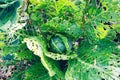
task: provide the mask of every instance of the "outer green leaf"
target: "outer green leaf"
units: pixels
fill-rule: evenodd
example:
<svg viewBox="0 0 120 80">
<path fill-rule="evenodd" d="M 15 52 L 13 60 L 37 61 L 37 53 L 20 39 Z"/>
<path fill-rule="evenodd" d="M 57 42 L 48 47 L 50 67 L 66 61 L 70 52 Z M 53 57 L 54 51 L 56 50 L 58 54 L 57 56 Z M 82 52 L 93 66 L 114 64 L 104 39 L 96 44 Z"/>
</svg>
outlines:
<svg viewBox="0 0 120 80">
<path fill-rule="evenodd" d="M 8 0 L 2 1 L 0 2 L 5 4 L 0 4 L 0 29 L 3 30 L 7 30 L 3 27 L 5 27 L 9 28 L 11 25 L 12 24 L 15 22 L 17 13 L 17 11 L 16 13 L 17 9 L 20 5 L 21 0 L 13 0 L 15 1 L 11 0 L 13 1 Z"/>
<path fill-rule="evenodd" d="M 105 40 L 103 40 L 98 43 L 99 44 L 93 45 L 88 44 L 90 43 L 82 42 L 79 48 L 78 52 L 80 56 L 77 58 L 73 60 L 70 60 L 68 64 L 69 67 L 68 67 L 65 78 L 67 79 L 65 80 L 79 80 L 77 79 L 84 80 L 99 80 L 103 79 L 108 80 L 114 80 L 112 79 L 118 80 L 120 79 L 119 74 L 120 76 L 120 63 L 118 62 L 120 59 L 120 58 L 112 53 L 114 48 L 114 46 L 112 42 Z"/>
<path fill-rule="evenodd" d="M 25 76 L 24 80 L 53 80 L 55 79 L 51 78 L 47 72 L 47 71 L 43 66 L 41 63 L 36 63 L 36 64 L 32 66 L 27 70 L 25 72 Z"/>
<path fill-rule="evenodd" d="M 36 57 L 32 54 L 31 50 L 30 52 L 29 50 L 25 44 L 21 44 L 17 45 L 13 44 L 15 45 L 11 45 L 7 46 L 9 45 L 3 46 L 2 52 L 1 56 L 2 54 L 2 56 L 13 55 L 15 60 L 25 60 L 23 59 L 31 60 L 35 58 Z"/>
<path fill-rule="evenodd" d="M 48 71 L 48 72 L 51 77 L 57 75 L 59 79 L 60 78 L 64 78 L 64 76 L 62 72 L 59 68 L 59 65 L 56 63 L 57 62 L 51 59 L 46 56 L 45 57 L 46 49 L 46 45 L 43 38 L 41 37 L 37 38 L 39 37 L 31 37 L 33 38 L 28 38 L 24 39 L 24 43 L 25 41 L 27 44 L 27 46 L 32 52 L 33 50 L 34 54 L 39 56 L 43 65 Z"/>
</svg>

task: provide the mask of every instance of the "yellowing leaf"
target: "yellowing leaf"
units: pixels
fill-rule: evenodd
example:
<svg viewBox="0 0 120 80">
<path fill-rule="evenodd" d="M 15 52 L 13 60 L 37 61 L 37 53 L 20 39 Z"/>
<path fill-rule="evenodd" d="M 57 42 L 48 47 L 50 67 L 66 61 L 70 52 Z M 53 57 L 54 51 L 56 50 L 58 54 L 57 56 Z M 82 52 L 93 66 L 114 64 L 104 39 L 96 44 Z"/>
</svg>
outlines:
<svg viewBox="0 0 120 80">
<path fill-rule="evenodd" d="M 4 39 L 4 35 L 6 34 L 0 32 L 0 40 L 3 40 Z"/>
<path fill-rule="evenodd" d="M 0 48 L 4 46 L 5 45 L 4 42 L 0 42 Z"/>
<path fill-rule="evenodd" d="M 109 27 L 102 24 L 101 24 L 96 28 L 99 35 L 98 37 L 101 39 L 105 38 L 106 37 L 108 32 L 109 32 L 109 29 L 106 29 L 106 27 Z"/>
</svg>

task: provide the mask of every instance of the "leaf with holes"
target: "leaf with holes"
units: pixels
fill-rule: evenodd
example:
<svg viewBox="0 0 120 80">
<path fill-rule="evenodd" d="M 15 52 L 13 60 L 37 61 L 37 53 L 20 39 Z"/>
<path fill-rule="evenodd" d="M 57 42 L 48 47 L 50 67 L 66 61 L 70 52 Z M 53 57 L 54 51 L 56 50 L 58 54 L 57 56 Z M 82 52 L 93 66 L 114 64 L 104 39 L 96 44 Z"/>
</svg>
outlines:
<svg viewBox="0 0 120 80">
<path fill-rule="evenodd" d="M 34 52 L 34 54 L 40 57 L 41 61 L 41 62 L 46 69 L 48 70 L 49 76 L 53 77 L 53 76 L 57 75 L 58 79 L 63 79 L 64 77 L 63 72 L 60 70 L 59 65 L 56 61 L 51 59 L 44 54 L 47 52 L 46 49 L 46 45 L 44 41 L 44 37 L 43 39 L 42 36 L 40 37 L 34 37 L 26 38 L 25 37 L 24 42 L 26 42 L 27 46 L 30 50 Z"/>
<path fill-rule="evenodd" d="M 120 64 L 119 62 L 120 58 L 116 55 L 112 53 L 114 48 L 114 43 L 110 42 L 112 41 L 105 40 L 103 41 L 101 41 L 96 44 L 92 45 L 87 45 L 90 43 L 86 42 L 81 42 L 81 44 L 79 48 L 78 53 L 80 54 L 78 58 L 71 60 L 69 60 L 68 67 L 67 71 L 65 76 L 66 80 L 70 80 L 74 79 L 79 80 L 77 79 L 85 80 L 89 79 L 90 80 L 99 80 L 103 79 L 107 80 L 111 80 L 113 79 L 118 80 L 120 79 L 119 74 L 120 76 L 120 67 L 119 69 Z"/>
</svg>

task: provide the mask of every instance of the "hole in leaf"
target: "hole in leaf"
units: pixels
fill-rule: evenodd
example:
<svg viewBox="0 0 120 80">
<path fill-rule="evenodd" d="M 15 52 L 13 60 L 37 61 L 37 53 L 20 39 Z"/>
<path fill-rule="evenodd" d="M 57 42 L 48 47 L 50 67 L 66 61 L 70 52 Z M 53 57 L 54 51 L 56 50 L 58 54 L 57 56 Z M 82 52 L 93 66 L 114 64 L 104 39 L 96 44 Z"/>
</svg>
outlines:
<svg viewBox="0 0 120 80">
<path fill-rule="evenodd" d="M 0 68 L 3 69 L 3 67 Z"/>
<path fill-rule="evenodd" d="M 106 67 L 105 69 L 107 69 Z"/>
<path fill-rule="evenodd" d="M 55 57 L 56 60 L 59 58 Z"/>
<path fill-rule="evenodd" d="M 96 30 L 96 25 L 94 27 Z"/>
<path fill-rule="evenodd" d="M 104 25 L 111 25 L 111 23 L 109 22 L 105 22 Z"/>
<path fill-rule="evenodd" d="M 113 57 L 110 57 L 110 59 L 113 59 Z"/>
<path fill-rule="evenodd" d="M 104 7 L 103 8 L 106 12 L 106 7 Z"/>
<path fill-rule="evenodd" d="M 13 71 L 10 73 L 13 74 Z"/>
<path fill-rule="evenodd" d="M 107 30 L 105 29 L 107 28 L 103 27 L 104 30 Z"/>
<path fill-rule="evenodd" d="M 98 72 L 98 76 L 100 73 L 101 72 Z"/>
<path fill-rule="evenodd" d="M 113 53 L 113 54 L 118 55 L 118 53 L 114 52 Z"/>
<path fill-rule="evenodd" d="M 117 61 L 117 63 L 120 63 L 120 61 Z"/>
<path fill-rule="evenodd" d="M 18 52 L 21 52 L 21 50 L 18 50 Z"/>
<path fill-rule="evenodd" d="M 113 29 L 113 27 L 109 25 L 110 29 Z"/>
<path fill-rule="evenodd" d="M 117 76 L 120 77 L 120 75 Z"/>
<path fill-rule="evenodd" d="M 111 20 L 113 18 L 111 15 Z"/>
<path fill-rule="evenodd" d="M 86 72 L 88 73 L 90 71 L 87 70 Z"/>
<path fill-rule="evenodd" d="M 100 7 L 102 7 L 102 3 L 100 3 Z"/>
<path fill-rule="evenodd" d="M 11 76 L 8 76 L 9 79 Z"/>
<path fill-rule="evenodd" d="M 115 64 L 110 64 L 110 66 L 113 66 Z"/>
<path fill-rule="evenodd" d="M 100 3 L 100 0 L 97 0 L 97 5 L 101 4 Z"/>
<path fill-rule="evenodd" d="M 118 42 L 119 40 L 118 39 L 114 39 L 114 42 Z"/>
<path fill-rule="evenodd" d="M 14 69 L 15 70 L 17 70 L 16 66 Z"/>
</svg>

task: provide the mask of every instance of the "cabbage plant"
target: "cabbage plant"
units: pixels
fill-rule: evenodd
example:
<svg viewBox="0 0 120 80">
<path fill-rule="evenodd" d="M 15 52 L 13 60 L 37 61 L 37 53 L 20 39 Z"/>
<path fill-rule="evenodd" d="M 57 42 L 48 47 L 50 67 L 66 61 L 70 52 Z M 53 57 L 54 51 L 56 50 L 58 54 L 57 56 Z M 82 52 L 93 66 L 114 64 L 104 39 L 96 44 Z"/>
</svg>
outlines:
<svg viewBox="0 0 120 80">
<path fill-rule="evenodd" d="M 20 6 L 27 8 L 25 10 L 19 9 L 20 0 L 0 0 L 0 10 L 4 11 L 0 11 L 0 15 L 3 18 L 0 18 L 1 22 L 0 23 L 2 29 L 11 26 L 4 26 L 3 21 L 8 25 L 11 24 L 7 22 L 10 21 L 15 25 L 15 15 L 23 10 L 23 14 L 28 15 L 27 19 L 20 20 L 18 19 L 21 23 L 26 22 L 26 25 L 19 25 L 15 27 L 13 25 L 11 31 L 6 32 L 0 31 L 0 51 L 1 62 L 0 66 L 1 72 L 6 73 L 1 76 L 4 80 L 6 78 L 12 80 L 120 80 L 120 22 L 120 0 L 31 0 L 23 1 L 23 5 Z M 6 9 L 12 8 L 9 14 Z M 13 69 L 10 69 L 2 66 L 4 66 L 8 66 Z M 13 10 L 16 12 L 13 18 Z M 12 72 L 9 76 L 5 74 Z M 6 15 L 2 16 L 3 15 L 5 9 Z M 25 18 L 27 17 L 21 15 L 20 17 Z M 10 35 L 12 32 L 12 36 Z"/>
</svg>

